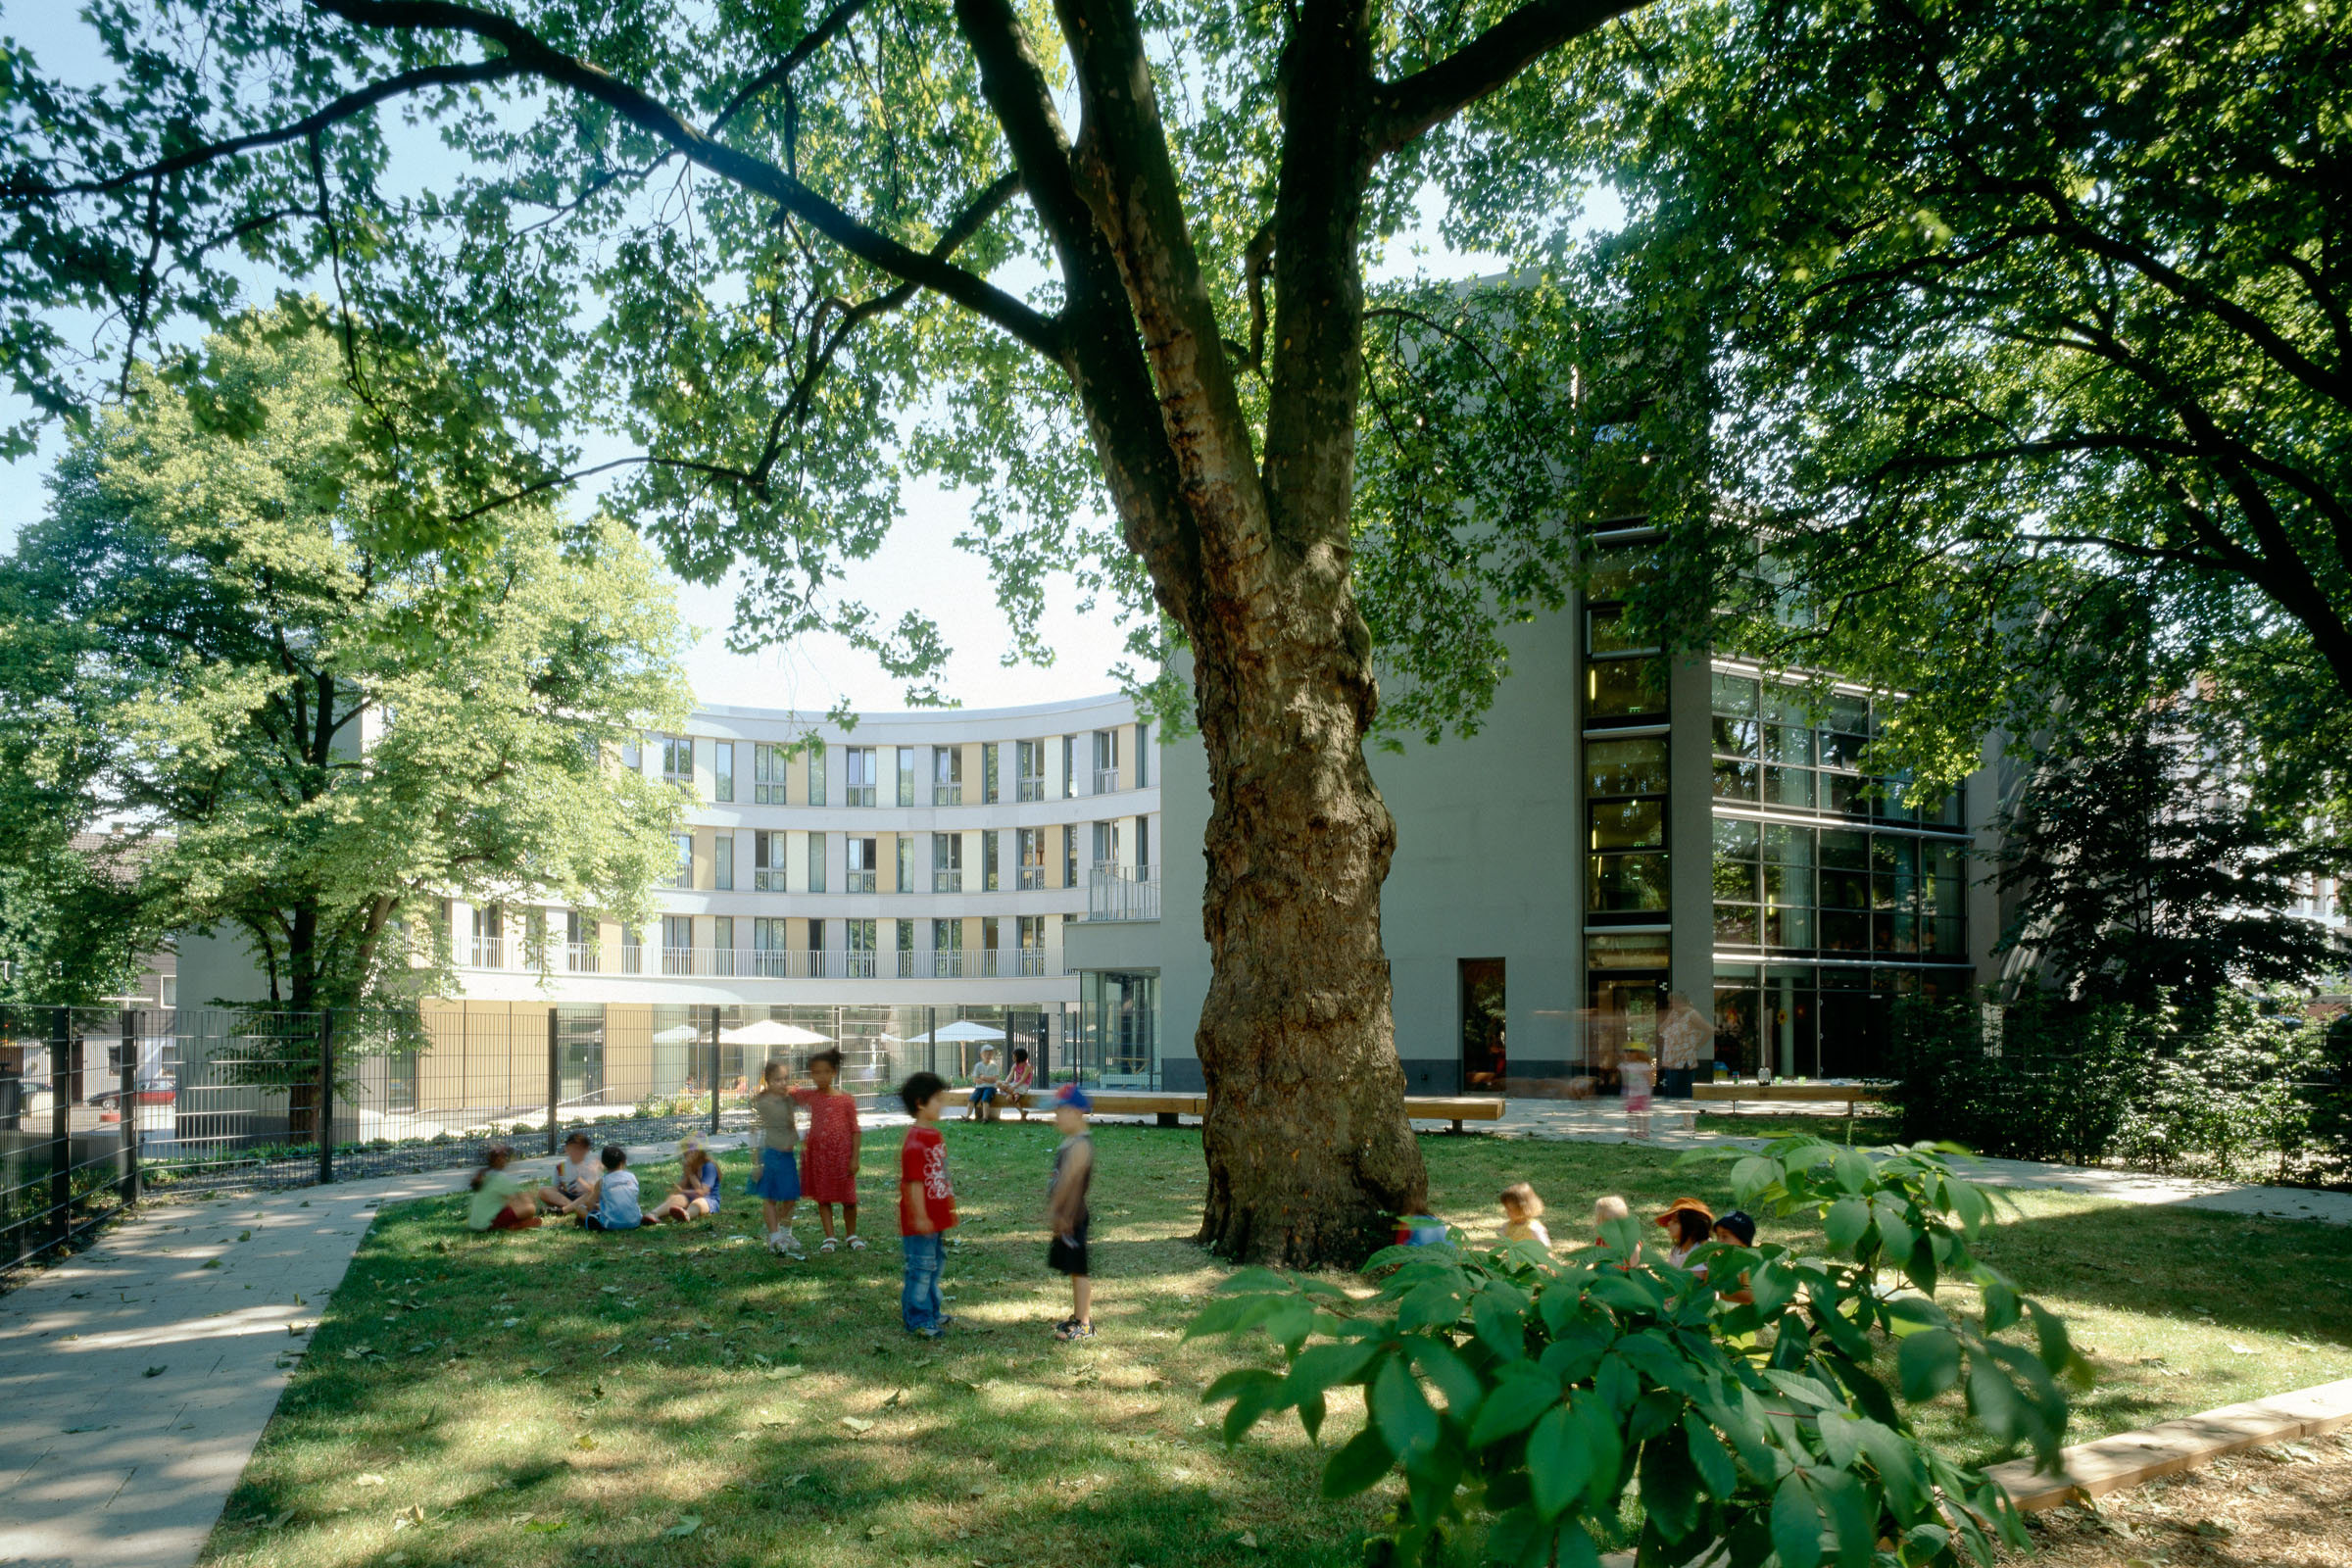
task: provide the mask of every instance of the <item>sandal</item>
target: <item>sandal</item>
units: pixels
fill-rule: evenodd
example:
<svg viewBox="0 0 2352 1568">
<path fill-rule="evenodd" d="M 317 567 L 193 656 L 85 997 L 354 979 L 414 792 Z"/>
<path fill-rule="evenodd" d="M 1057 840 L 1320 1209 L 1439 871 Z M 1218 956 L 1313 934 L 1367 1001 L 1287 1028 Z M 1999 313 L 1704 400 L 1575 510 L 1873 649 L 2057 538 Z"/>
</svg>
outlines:
<svg viewBox="0 0 2352 1568">
<path fill-rule="evenodd" d="M 858 1235 L 853 1235 L 848 1238 L 847 1246 L 851 1251 L 862 1251 L 867 1250 L 867 1245 L 862 1237 Z"/>
<path fill-rule="evenodd" d="M 834 1253 L 837 1250 L 837 1245 L 835 1239 L 828 1236 L 821 1243 L 818 1249 L 819 1253 Z"/>
<path fill-rule="evenodd" d="M 1054 1337 L 1058 1341 L 1068 1342 L 1096 1337 L 1096 1331 L 1091 1322 L 1073 1319 L 1056 1328 Z"/>
</svg>

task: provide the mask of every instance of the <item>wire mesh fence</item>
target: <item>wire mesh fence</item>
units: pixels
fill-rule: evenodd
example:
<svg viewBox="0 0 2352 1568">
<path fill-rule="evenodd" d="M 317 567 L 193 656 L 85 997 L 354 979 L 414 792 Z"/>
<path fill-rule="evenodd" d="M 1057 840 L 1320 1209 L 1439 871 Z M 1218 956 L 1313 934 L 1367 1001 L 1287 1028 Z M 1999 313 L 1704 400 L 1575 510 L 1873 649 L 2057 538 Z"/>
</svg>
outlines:
<svg viewBox="0 0 2352 1568">
<path fill-rule="evenodd" d="M 551 1152 L 575 1129 L 596 1140 L 645 1143 L 750 1124 L 746 1102 L 767 1061 L 782 1059 L 801 1072 L 813 1053 L 839 1048 L 845 1088 L 883 1097 L 918 1068 L 965 1082 L 984 1048 L 1004 1062 L 1027 1051 L 1041 1084 L 1101 1077 L 1070 1007 L 746 1006 L 431 1003 L 415 1011 L 0 1006 L 0 1269 L 63 1247 L 148 1190 L 272 1187 L 438 1168 L 472 1160 L 493 1141 Z"/>
</svg>

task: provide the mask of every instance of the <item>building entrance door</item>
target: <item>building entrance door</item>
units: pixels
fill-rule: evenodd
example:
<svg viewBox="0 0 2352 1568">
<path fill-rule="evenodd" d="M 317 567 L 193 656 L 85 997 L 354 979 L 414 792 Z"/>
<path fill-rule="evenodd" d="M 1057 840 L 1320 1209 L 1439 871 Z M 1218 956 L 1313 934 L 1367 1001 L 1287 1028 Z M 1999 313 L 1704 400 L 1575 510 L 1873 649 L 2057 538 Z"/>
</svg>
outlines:
<svg viewBox="0 0 2352 1568">
<path fill-rule="evenodd" d="M 1613 1092 L 1621 1086 L 1620 1066 L 1627 1051 L 1637 1048 L 1646 1051 L 1653 1065 L 1661 1058 L 1660 1022 L 1665 1009 L 1668 976 L 1662 972 L 1599 971 L 1590 975 L 1591 1026 L 1584 1065 L 1597 1091 Z"/>
<path fill-rule="evenodd" d="M 1500 958 L 1467 958 L 1459 960 L 1461 1032 L 1461 1088 L 1466 1093 L 1501 1093 L 1507 1070 L 1505 982 L 1505 961 Z"/>
</svg>

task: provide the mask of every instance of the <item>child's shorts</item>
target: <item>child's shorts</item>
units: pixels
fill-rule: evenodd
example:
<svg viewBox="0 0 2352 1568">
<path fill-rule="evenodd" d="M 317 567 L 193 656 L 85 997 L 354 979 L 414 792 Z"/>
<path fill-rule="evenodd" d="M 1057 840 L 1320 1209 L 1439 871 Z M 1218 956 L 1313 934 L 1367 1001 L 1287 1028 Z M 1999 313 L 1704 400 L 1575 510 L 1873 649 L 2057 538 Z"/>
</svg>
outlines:
<svg viewBox="0 0 2352 1568">
<path fill-rule="evenodd" d="M 595 1213 L 590 1213 L 582 1216 L 582 1224 L 584 1229 L 595 1232 L 605 1232 L 639 1229 L 642 1222 L 621 1226 L 608 1224 Z"/>
<path fill-rule="evenodd" d="M 1082 1224 L 1071 1238 L 1054 1237 L 1048 1248 L 1048 1266 L 1070 1277 L 1091 1277 L 1089 1261 L 1088 1227 Z"/>
<path fill-rule="evenodd" d="M 763 1148 L 759 1172 L 747 1189 L 750 1195 L 760 1199 L 779 1201 L 800 1200 L 802 1190 L 795 1152 Z"/>
<path fill-rule="evenodd" d="M 489 1228 L 494 1231 L 526 1229 L 538 1227 L 541 1223 L 541 1217 L 535 1213 L 527 1215 L 520 1214 L 511 1207 L 502 1207 L 493 1218 Z"/>
</svg>

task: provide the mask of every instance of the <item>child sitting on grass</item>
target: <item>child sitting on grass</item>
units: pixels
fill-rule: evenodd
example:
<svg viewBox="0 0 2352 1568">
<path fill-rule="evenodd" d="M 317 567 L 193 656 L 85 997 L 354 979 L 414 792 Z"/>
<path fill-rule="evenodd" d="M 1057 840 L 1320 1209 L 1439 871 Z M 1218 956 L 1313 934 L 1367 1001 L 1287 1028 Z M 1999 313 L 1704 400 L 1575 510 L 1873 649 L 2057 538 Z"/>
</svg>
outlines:
<svg viewBox="0 0 2352 1568">
<path fill-rule="evenodd" d="M 574 1131 L 564 1140 L 563 1156 L 556 1168 L 553 1184 L 538 1193 L 540 1205 L 558 1214 L 567 1214 L 580 1202 L 596 1180 L 600 1168 L 593 1154 L 593 1144 L 586 1133 Z"/>
<path fill-rule="evenodd" d="M 476 1231 L 509 1230 L 539 1227 L 541 1220 L 524 1177 L 507 1169 L 514 1151 L 504 1143 L 490 1146 L 484 1152 L 484 1164 L 472 1177 L 468 1215 L 468 1227 Z"/>
<path fill-rule="evenodd" d="M 1083 1088 L 1070 1083 L 1055 1094 L 1055 1122 L 1063 1138 L 1055 1151 L 1047 1216 L 1051 1237 L 1048 1254 L 1049 1266 L 1070 1278 L 1074 1313 L 1055 1327 L 1055 1338 L 1064 1342 L 1096 1337 L 1091 1315 L 1091 1280 L 1088 1244 L 1091 1215 L 1088 1200 L 1095 1158 L 1087 1118 L 1093 1102 Z"/>
<path fill-rule="evenodd" d="M 717 1213 L 719 1206 L 720 1171 L 715 1161 L 708 1152 L 699 1137 L 689 1135 L 680 1143 L 680 1174 L 677 1182 L 662 1203 L 646 1216 L 648 1222 L 662 1221 L 680 1222 Z"/>
<path fill-rule="evenodd" d="M 607 1145 L 600 1154 L 603 1173 L 572 1210 L 581 1226 L 592 1231 L 614 1231 L 638 1228 L 643 1222 L 639 1183 L 633 1172 L 626 1170 L 627 1154 L 619 1145 Z"/>
<path fill-rule="evenodd" d="M 1503 1189 L 1497 1200 L 1506 1219 L 1504 1242 L 1528 1240 L 1548 1250 L 1551 1244 L 1547 1230 L 1540 1220 L 1545 1205 L 1528 1182 L 1521 1181 Z"/>
</svg>

